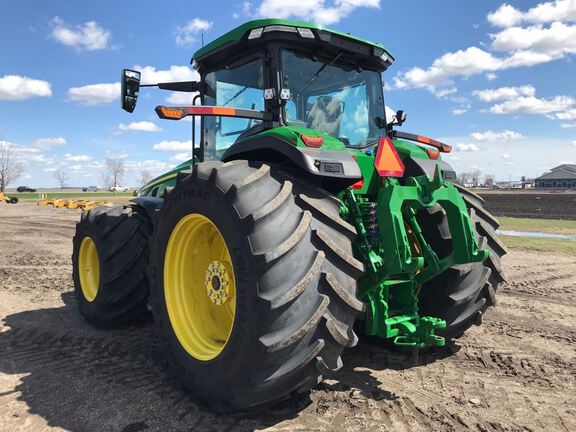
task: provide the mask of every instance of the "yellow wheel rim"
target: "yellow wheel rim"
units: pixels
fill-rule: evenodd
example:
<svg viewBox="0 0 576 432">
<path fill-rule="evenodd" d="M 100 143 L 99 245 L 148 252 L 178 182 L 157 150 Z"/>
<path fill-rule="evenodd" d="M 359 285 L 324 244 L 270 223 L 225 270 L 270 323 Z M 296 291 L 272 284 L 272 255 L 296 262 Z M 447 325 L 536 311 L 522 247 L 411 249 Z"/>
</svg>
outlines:
<svg viewBox="0 0 576 432">
<path fill-rule="evenodd" d="M 206 361 L 216 358 L 223 350 L 229 339 L 233 326 L 236 307 L 236 296 L 235 281 L 231 257 L 227 246 L 218 228 L 205 216 L 198 214 L 191 214 L 182 218 L 171 232 L 166 251 L 164 265 L 164 291 L 169 318 L 173 329 L 181 345 L 190 355 L 199 360 Z"/>
<path fill-rule="evenodd" d="M 92 238 L 86 236 L 82 241 L 80 246 L 78 267 L 80 283 L 83 295 L 88 302 L 93 302 L 98 293 L 100 278 L 100 265 L 98 253 L 96 246 Z"/>
</svg>

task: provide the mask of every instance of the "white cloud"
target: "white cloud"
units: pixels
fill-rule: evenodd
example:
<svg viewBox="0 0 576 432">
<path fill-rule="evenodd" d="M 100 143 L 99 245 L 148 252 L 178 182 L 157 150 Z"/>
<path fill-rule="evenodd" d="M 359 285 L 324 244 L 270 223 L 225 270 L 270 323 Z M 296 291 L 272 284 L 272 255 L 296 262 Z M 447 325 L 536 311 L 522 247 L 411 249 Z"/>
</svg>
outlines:
<svg viewBox="0 0 576 432">
<path fill-rule="evenodd" d="M 567 25 L 560 22 L 555 22 L 546 28 L 541 25 L 537 25 L 524 28 L 520 27 L 514 27 L 506 29 L 499 33 L 492 36 L 493 40 L 491 45 L 492 49 L 499 51 L 512 51 L 529 50 L 546 55 L 551 59 L 557 57 L 576 52 L 576 25 Z"/>
<path fill-rule="evenodd" d="M 500 27 L 507 27 L 515 25 L 521 21 L 523 16 L 522 12 L 518 10 L 512 6 L 507 4 L 503 4 L 495 11 L 488 14 L 487 19 L 491 24 Z"/>
<path fill-rule="evenodd" d="M 518 24 L 524 21 L 534 23 L 544 23 L 556 21 L 572 21 L 576 20 L 576 1 L 572 0 L 558 0 L 554 1 L 541 3 L 525 12 L 522 12 L 510 5 L 506 4 L 501 5 L 498 9 L 487 16 L 488 21 L 494 26 L 503 27 L 510 27 Z"/>
<path fill-rule="evenodd" d="M 91 157 L 87 155 L 74 155 L 70 153 L 65 153 L 64 155 L 64 159 L 67 161 L 87 161 L 91 159 Z"/>
<path fill-rule="evenodd" d="M 465 108 L 460 108 L 452 110 L 452 114 L 455 115 L 462 115 L 466 113 L 467 111 L 467 109 Z"/>
<path fill-rule="evenodd" d="M 145 170 L 149 170 L 153 172 L 156 172 L 165 170 L 169 167 L 167 163 L 162 161 L 157 160 L 153 160 L 147 159 L 149 160 L 131 161 L 127 161 L 125 165 L 127 169 L 132 170 L 139 170 L 137 171 Z"/>
<path fill-rule="evenodd" d="M 163 130 L 154 123 L 149 121 L 140 121 L 138 122 L 132 122 L 128 124 L 120 124 L 117 126 L 117 130 L 122 132 L 127 131 L 134 131 L 151 132 L 155 132 Z"/>
<path fill-rule="evenodd" d="M 45 156 L 45 152 L 51 150 L 52 148 L 65 146 L 69 143 L 62 137 L 56 137 L 54 138 L 40 138 L 27 145 L 22 145 L 11 142 L 8 142 L 9 147 L 12 149 L 19 160 L 25 163 L 34 162 L 39 162 L 53 164 L 53 158 Z"/>
<path fill-rule="evenodd" d="M 191 151 L 192 145 L 192 140 L 186 141 L 168 141 L 166 140 L 154 145 L 153 148 L 156 151 L 164 152 L 179 151 L 179 152 L 186 151 Z"/>
<path fill-rule="evenodd" d="M 458 143 L 454 146 L 461 152 L 465 152 L 478 151 L 480 150 L 475 144 L 471 143 L 466 144 L 464 143 Z"/>
<path fill-rule="evenodd" d="M 161 82 L 184 81 L 196 81 L 200 79 L 198 72 L 187 66 L 179 66 L 173 65 L 167 70 L 158 70 L 153 66 L 147 66 L 143 67 L 136 64 L 133 69 L 140 71 L 142 75 L 141 80 L 142 84 L 155 84 Z"/>
<path fill-rule="evenodd" d="M 73 87 L 68 90 L 68 96 L 70 100 L 87 105 L 97 105 L 110 103 L 120 98 L 120 83 L 101 83 L 99 84 L 92 84 L 80 87 Z"/>
<path fill-rule="evenodd" d="M 486 74 L 486 78 L 488 81 L 492 81 L 498 78 L 498 76 L 494 73 L 491 72 Z"/>
<path fill-rule="evenodd" d="M 511 159 L 511 156 L 508 154 L 501 154 L 501 158 L 504 159 Z"/>
<path fill-rule="evenodd" d="M 495 132 L 488 130 L 484 132 L 475 132 L 471 134 L 472 138 L 478 141 L 505 141 L 503 142 L 515 140 L 523 138 L 522 134 L 514 131 L 509 130 L 505 130 L 501 132 Z"/>
<path fill-rule="evenodd" d="M 199 18 L 195 18 L 190 20 L 183 26 L 178 26 L 174 34 L 176 43 L 179 46 L 190 46 L 196 41 L 197 35 L 204 31 L 208 30 L 212 27 L 213 23 Z"/>
<path fill-rule="evenodd" d="M 535 52 L 532 50 L 524 50 L 522 51 L 517 51 L 513 53 L 507 58 L 503 60 L 503 69 L 513 68 L 518 67 L 528 67 L 543 63 L 549 62 L 558 58 L 557 56 L 552 55 L 548 53 Z"/>
<path fill-rule="evenodd" d="M 198 93 L 196 92 L 192 93 L 184 92 L 172 92 L 166 99 L 167 102 L 175 105 L 184 106 L 191 106 L 194 98 Z"/>
<path fill-rule="evenodd" d="M 521 96 L 534 96 L 535 92 L 535 88 L 529 84 L 524 86 L 516 87 L 501 87 L 496 89 L 492 89 L 478 90 L 473 92 L 473 95 L 479 99 L 485 102 L 492 102 L 502 100 L 508 100 L 517 98 Z"/>
<path fill-rule="evenodd" d="M 572 106 L 576 101 L 573 97 L 563 96 L 557 96 L 551 99 L 541 99 L 534 97 L 521 97 L 498 104 L 490 107 L 489 111 L 498 114 L 546 114 L 563 111 Z"/>
<path fill-rule="evenodd" d="M 334 0 L 330 1 L 324 0 L 263 0 L 256 10 L 259 16 L 265 18 L 273 17 L 278 18 L 296 18 L 326 24 L 335 24 L 358 8 L 367 8 L 378 9 L 380 6 L 380 0 Z"/>
<path fill-rule="evenodd" d="M 447 87 L 449 88 L 445 88 L 437 90 L 433 93 L 439 98 L 445 98 L 450 95 L 456 93 L 457 93 L 457 89 L 454 87 Z"/>
<path fill-rule="evenodd" d="M 21 146 L 16 144 L 10 143 L 9 144 L 9 145 L 14 152 L 18 153 L 33 154 L 37 154 L 42 152 L 41 148 L 26 146 Z"/>
<path fill-rule="evenodd" d="M 488 20 L 495 25 L 506 28 L 490 36 L 492 40 L 490 48 L 483 49 L 471 47 L 453 52 L 449 52 L 434 60 L 428 68 L 415 67 L 407 71 L 398 73 L 394 78 L 393 88 L 401 89 L 412 88 L 424 88 L 437 95 L 443 93 L 440 87 L 451 85 L 455 77 L 468 77 L 485 72 L 487 79 L 494 79 L 495 72 L 512 68 L 528 67 L 560 59 L 576 52 L 576 26 L 566 22 L 576 19 L 576 0 L 558 1 L 540 4 L 524 13 L 507 4 L 502 5 L 498 10 L 488 15 Z M 533 25 L 526 27 L 515 26 L 525 20 Z M 489 50 L 501 51 L 506 54 L 496 55 Z"/>
<path fill-rule="evenodd" d="M 168 159 L 172 160 L 170 161 L 174 161 L 180 163 L 188 160 L 191 159 L 191 153 L 189 152 L 185 153 L 178 153 Z"/>
<path fill-rule="evenodd" d="M 532 66 L 537 64 L 544 63 L 560 58 L 558 54 L 552 54 L 537 52 L 530 50 L 520 50 L 512 53 L 506 57 L 498 57 L 484 50 L 474 47 L 470 47 L 466 49 L 448 53 L 439 58 L 435 59 L 432 65 L 426 69 L 415 67 L 405 72 L 398 73 L 394 78 L 392 88 L 400 89 L 417 88 L 425 88 L 435 94 L 443 94 L 437 87 L 450 85 L 455 77 L 468 77 L 482 73 L 504 70 L 511 68 Z"/>
<path fill-rule="evenodd" d="M 555 117 L 560 120 L 572 120 L 576 121 L 576 108 L 573 109 L 571 109 L 564 112 L 557 113 L 556 112 Z"/>
<path fill-rule="evenodd" d="M 399 89 L 408 88 L 426 88 L 431 91 L 435 91 L 436 87 L 451 83 L 454 76 L 469 76 L 488 71 L 495 71 L 502 68 L 502 60 L 483 50 L 476 47 L 470 47 L 466 49 L 447 53 L 436 59 L 430 67 L 426 69 L 415 67 L 406 72 L 400 73 L 394 78 L 394 87 Z"/>
<path fill-rule="evenodd" d="M 46 162 L 46 156 L 43 154 L 30 154 L 23 158 L 20 158 L 26 162 Z"/>
<path fill-rule="evenodd" d="M 40 138 L 34 141 L 34 145 L 40 148 L 45 149 L 51 149 L 49 148 L 64 146 L 68 144 L 65 138 L 61 137 L 55 137 L 51 138 Z"/>
<path fill-rule="evenodd" d="M 0 78 L 0 100 L 22 100 L 34 97 L 48 97 L 52 95 L 51 86 L 49 82 L 16 75 L 6 75 Z"/>
<path fill-rule="evenodd" d="M 53 30 L 51 36 L 57 41 L 63 44 L 74 48 L 80 51 L 83 50 L 89 51 L 107 49 L 111 41 L 111 32 L 101 27 L 94 21 L 90 21 L 80 25 L 73 26 L 67 25 L 60 17 L 55 17 L 52 21 Z"/>
<path fill-rule="evenodd" d="M 576 128 L 576 123 L 571 124 L 563 123 L 559 126 L 561 126 L 561 128 L 567 129 L 571 129 Z"/>
<path fill-rule="evenodd" d="M 114 151 L 106 150 L 105 153 L 106 157 L 111 158 L 121 159 L 125 159 L 129 157 L 129 153 L 127 151 L 123 150 L 112 152 Z"/>
</svg>

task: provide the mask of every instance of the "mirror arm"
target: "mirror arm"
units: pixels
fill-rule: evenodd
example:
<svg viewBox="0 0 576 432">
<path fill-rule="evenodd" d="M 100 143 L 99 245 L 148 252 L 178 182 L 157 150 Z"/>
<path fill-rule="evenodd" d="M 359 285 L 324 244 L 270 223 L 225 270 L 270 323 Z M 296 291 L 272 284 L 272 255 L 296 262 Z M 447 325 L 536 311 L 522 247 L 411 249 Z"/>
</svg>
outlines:
<svg viewBox="0 0 576 432">
<path fill-rule="evenodd" d="M 201 92 L 203 87 L 201 83 L 196 81 L 185 81 L 183 82 L 174 82 L 151 84 L 141 84 L 140 87 L 158 87 L 159 89 L 175 91 L 186 92 Z"/>
</svg>

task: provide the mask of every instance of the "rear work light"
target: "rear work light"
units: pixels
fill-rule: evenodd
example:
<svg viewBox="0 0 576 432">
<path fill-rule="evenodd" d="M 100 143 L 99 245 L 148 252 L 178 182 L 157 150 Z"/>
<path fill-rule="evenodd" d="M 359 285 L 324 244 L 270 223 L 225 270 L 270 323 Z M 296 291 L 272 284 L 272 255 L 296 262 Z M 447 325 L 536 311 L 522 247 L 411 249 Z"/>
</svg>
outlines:
<svg viewBox="0 0 576 432">
<path fill-rule="evenodd" d="M 405 167 L 396 150 L 391 140 L 388 136 L 380 137 L 377 153 L 375 159 L 374 165 L 378 173 L 382 177 L 403 177 Z"/>
<path fill-rule="evenodd" d="M 263 32 L 264 28 L 257 28 L 252 30 L 251 30 L 248 36 L 248 38 L 249 40 L 256 39 L 260 38 Z"/>
<path fill-rule="evenodd" d="M 299 34 L 302 38 L 314 39 L 315 38 L 314 34 L 311 29 L 298 27 L 297 30 Z"/>
<path fill-rule="evenodd" d="M 271 25 L 266 27 L 256 28 L 251 30 L 248 35 L 248 40 L 258 39 L 265 33 L 273 32 L 277 31 L 291 33 L 297 33 L 300 37 L 308 39 L 314 39 L 315 36 L 312 30 L 308 28 L 286 26 L 284 25 Z"/>
<path fill-rule="evenodd" d="M 286 26 L 282 25 L 269 25 L 271 26 L 266 26 L 264 29 L 264 33 L 266 33 L 276 31 L 295 33 L 297 32 L 297 31 L 295 27 Z"/>
</svg>

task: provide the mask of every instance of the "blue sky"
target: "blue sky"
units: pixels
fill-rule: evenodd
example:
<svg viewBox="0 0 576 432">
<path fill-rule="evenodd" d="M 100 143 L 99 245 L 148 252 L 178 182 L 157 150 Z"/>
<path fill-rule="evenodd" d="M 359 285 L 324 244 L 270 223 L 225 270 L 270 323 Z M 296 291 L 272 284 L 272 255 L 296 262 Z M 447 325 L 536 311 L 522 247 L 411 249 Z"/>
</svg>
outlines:
<svg viewBox="0 0 576 432">
<path fill-rule="evenodd" d="M 386 44 L 397 60 L 384 75 L 386 105 L 408 112 L 408 120 L 402 130 L 445 140 L 456 148 L 446 159 L 461 171 L 477 169 L 502 179 L 536 176 L 560 163 L 576 163 L 576 0 L 503 2 L 481 1 L 296 0 L 276 0 L 183 2 L 175 9 L 157 2 L 122 3 L 102 0 L 95 2 L 33 0 L 25 2 L 7 2 L 3 5 L 0 32 L 0 140 L 8 142 L 25 166 L 25 175 L 15 183 L 56 187 L 55 170 L 67 170 L 70 185 L 102 184 L 103 161 L 107 156 L 124 158 L 127 168 L 125 184 L 137 185 L 140 172 L 147 169 L 155 176 L 180 162 L 189 148 L 191 123 L 159 121 L 153 110 L 154 105 L 184 102 L 177 96 L 160 90 L 144 90 L 133 115 L 119 109 L 119 71 L 124 67 L 141 67 L 144 81 L 191 80 L 196 76 L 189 64 L 193 52 L 201 46 L 201 33 L 206 43 L 247 20 L 259 17 L 296 18 L 324 23 L 333 28 Z"/>
</svg>

